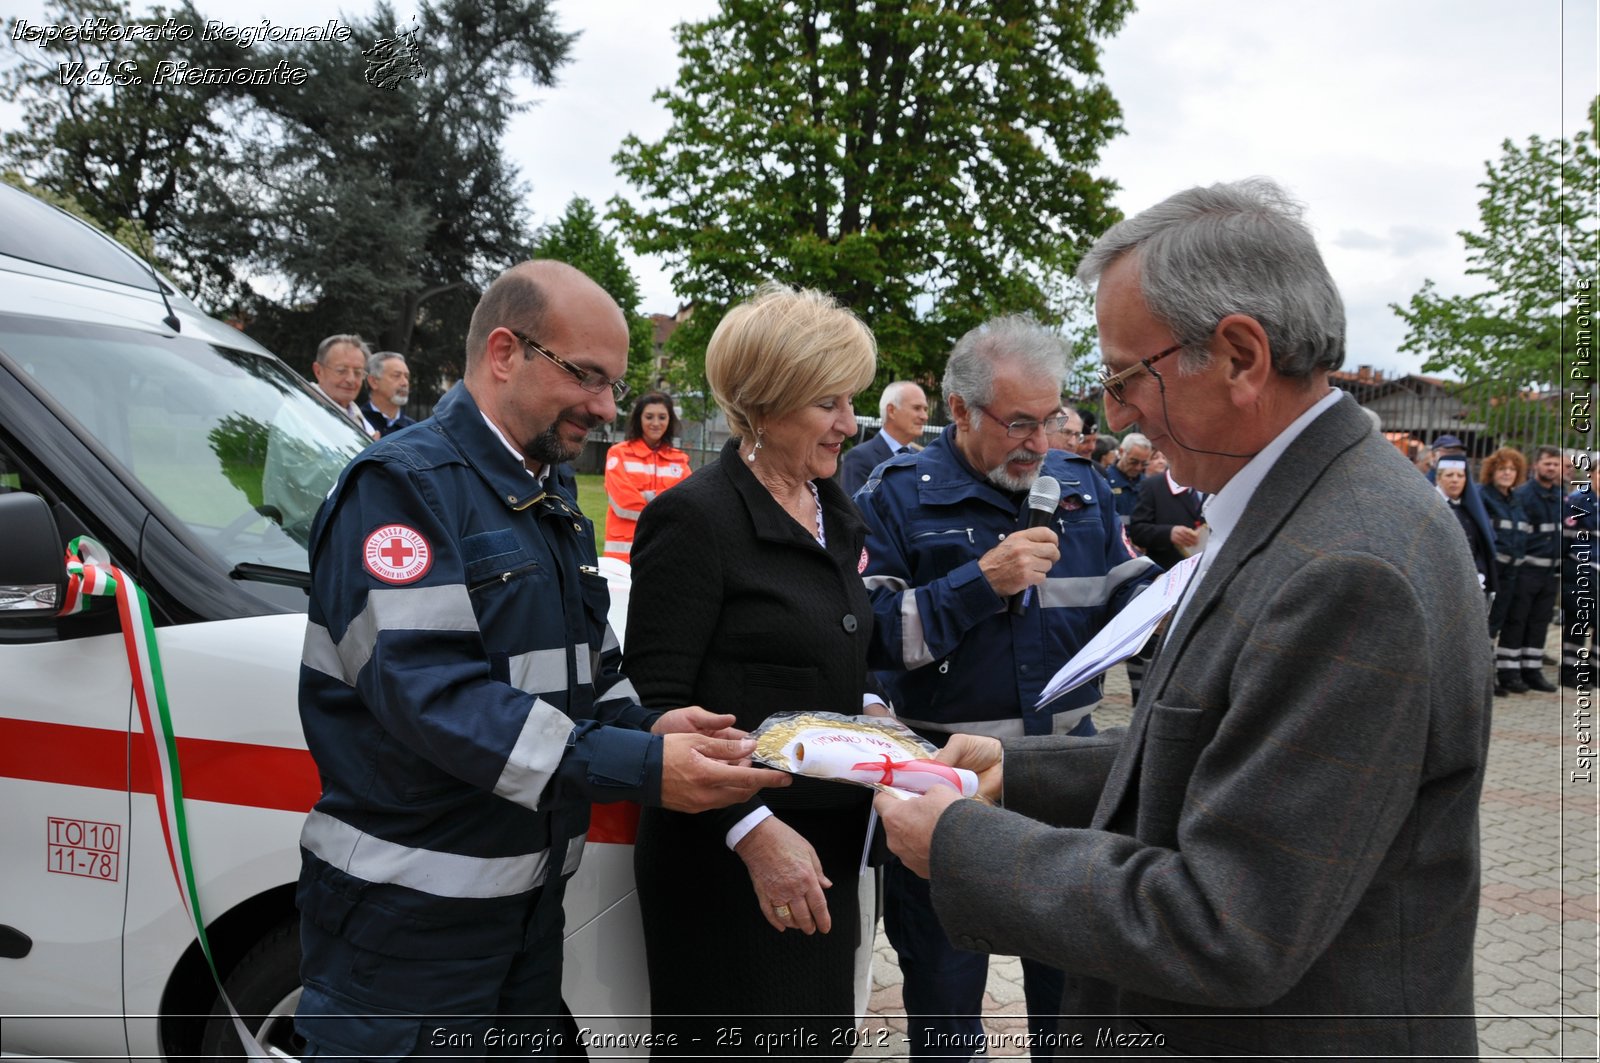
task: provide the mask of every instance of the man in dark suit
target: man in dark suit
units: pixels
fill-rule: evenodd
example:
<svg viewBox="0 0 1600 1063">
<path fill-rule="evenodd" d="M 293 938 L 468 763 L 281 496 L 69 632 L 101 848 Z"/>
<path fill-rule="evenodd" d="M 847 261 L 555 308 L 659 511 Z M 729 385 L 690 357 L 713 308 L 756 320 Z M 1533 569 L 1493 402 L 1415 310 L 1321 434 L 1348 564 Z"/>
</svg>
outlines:
<svg viewBox="0 0 1600 1063">
<path fill-rule="evenodd" d="M 840 463 L 839 482 L 847 495 L 852 497 L 866 481 L 873 469 L 893 455 L 908 450 L 914 451 L 922 449 L 920 442 L 922 431 L 929 418 L 929 406 L 924 392 L 915 382 L 901 380 L 887 385 L 880 398 L 881 430 L 875 437 L 847 451 Z"/>
<path fill-rule="evenodd" d="M 1313 1057 L 1477 1057 L 1472 970 L 1479 883 L 1478 807 L 1489 735 L 1491 680 L 1483 601 L 1462 534 L 1441 498 L 1327 379 L 1344 359 L 1343 305 L 1297 206 L 1272 182 L 1254 180 L 1185 191 L 1108 231 L 1086 257 L 1079 276 L 1098 283 L 1097 311 L 1109 427 L 1139 423 L 1181 482 L 1208 493 L 1209 543 L 1154 658 L 1127 732 L 1090 738 L 955 736 L 940 758 L 980 771 L 984 791 L 1006 807 L 941 795 L 876 803 L 901 860 L 929 875 L 935 908 L 953 940 L 972 948 L 1028 956 L 1072 972 L 1062 1007 L 1069 1054 Z"/>
<path fill-rule="evenodd" d="M 1137 499 L 1126 528 L 1133 543 L 1164 569 L 1170 569 L 1199 548 L 1203 523 L 1202 496 L 1191 488 L 1178 484 L 1167 471 L 1142 478 L 1137 489 Z"/>
<path fill-rule="evenodd" d="M 359 408 L 367 421 L 380 437 L 415 423 L 415 419 L 405 413 L 404 407 L 409 400 L 409 369 L 403 355 L 391 350 L 374 353 L 368 360 L 367 371 L 369 398 Z"/>
</svg>

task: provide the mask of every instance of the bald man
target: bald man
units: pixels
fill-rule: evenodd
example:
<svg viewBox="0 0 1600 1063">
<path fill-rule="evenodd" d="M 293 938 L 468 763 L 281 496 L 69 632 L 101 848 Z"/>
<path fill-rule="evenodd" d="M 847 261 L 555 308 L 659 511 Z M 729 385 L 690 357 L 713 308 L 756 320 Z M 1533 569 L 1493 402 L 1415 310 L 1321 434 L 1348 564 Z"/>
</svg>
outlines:
<svg viewBox="0 0 1600 1063">
<path fill-rule="evenodd" d="M 648 712 L 618 669 L 621 651 L 607 624 L 606 584 L 597 572 L 592 523 L 579 512 L 570 468 L 592 427 L 612 419 L 625 388 L 628 330 L 618 306 L 584 274 L 560 263 L 535 261 L 507 270 L 483 294 L 468 329 L 465 378 L 417 430 L 370 447 L 346 469 L 311 526 L 312 584 L 300 690 L 301 718 L 324 788 L 303 829 L 300 889 L 304 989 L 296 1020 L 311 1057 L 401 1058 L 447 1044 L 453 1058 L 474 1058 L 497 1029 L 500 1042 L 533 1054 L 576 1050 L 561 998 L 563 889 L 581 858 L 591 803 L 630 800 L 692 812 L 732 804 L 789 777 L 737 764 L 754 745 L 729 729 L 734 719 L 694 707 Z"/>
</svg>

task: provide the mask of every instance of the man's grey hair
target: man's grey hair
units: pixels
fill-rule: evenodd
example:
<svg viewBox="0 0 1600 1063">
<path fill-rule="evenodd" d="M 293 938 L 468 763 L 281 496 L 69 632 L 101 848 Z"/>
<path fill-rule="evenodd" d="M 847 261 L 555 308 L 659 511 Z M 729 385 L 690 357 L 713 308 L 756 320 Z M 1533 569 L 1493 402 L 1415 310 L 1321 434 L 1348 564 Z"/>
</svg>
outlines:
<svg viewBox="0 0 1600 1063">
<path fill-rule="evenodd" d="M 943 394 L 947 402 L 951 395 L 960 395 L 976 417 L 976 406 L 989 404 L 994 396 L 996 369 L 1002 363 L 1028 377 L 1048 377 L 1059 391 L 1067 373 L 1068 349 L 1063 339 L 1027 315 L 1010 315 L 992 319 L 966 333 L 955 344 L 948 359 L 942 382 Z"/>
<path fill-rule="evenodd" d="M 393 351 L 381 351 L 371 354 L 367 360 L 366 369 L 369 376 L 378 376 L 382 374 L 384 364 L 389 361 L 399 359 L 403 364 L 406 360 L 403 354 Z"/>
<path fill-rule="evenodd" d="M 1338 370 L 1345 357 L 1345 317 L 1342 300 L 1302 216 L 1303 208 L 1275 182 L 1261 177 L 1188 189 L 1110 228 L 1079 264 L 1078 278 L 1093 285 L 1113 263 L 1129 252 L 1137 253 L 1141 292 L 1152 315 L 1170 328 L 1183 348 L 1182 369 L 1194 372 L 1209 363 L 1208 345 L 1219 321 L 1232 314 L 1244 314 L 1260 322 L 1269 340 L 1273 367 L 1281 376 L 1299 378 L 1320 370 Z"/>
<path fill-rule="evenodd" d="M 315 359 L 316 363 L 326 365 L 328 355 L 332 348 L 344 344 L 352 345 L 360 351 L 364 359 L 370 359 L 372 355 L 371 347 L 357 334 L 337 334 L 328 337 L 321 341 L 318 346 Z"/>
<path fill-rule="evenodd" d="M 905 393 L 909 388 L 920 387 L 914 381 L 904 380 L 897 380 L 887 385 L 880 396 L 879 407 L 879 414 L 880 420 L 886 419 L 888 407 L 892 404 L 899 407 L 904 405 Z"/>
<path fill-rule="evenodd" d="M 1132 447 L 1143 447 L 1152 451 L 1155 449 L 1148 437 L 1138 432 L 1131 432 L 1120 439 L 1120 449 L 1124 454 Z"/>
</svg>

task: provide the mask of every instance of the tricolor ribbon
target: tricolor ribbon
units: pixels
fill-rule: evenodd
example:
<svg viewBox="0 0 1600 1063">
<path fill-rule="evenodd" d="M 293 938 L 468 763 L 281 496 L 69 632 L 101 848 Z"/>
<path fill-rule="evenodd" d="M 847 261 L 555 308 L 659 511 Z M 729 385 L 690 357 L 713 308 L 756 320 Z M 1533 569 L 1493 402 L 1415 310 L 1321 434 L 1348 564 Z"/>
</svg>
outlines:
<svg viewBox="0 0 1600 1063">
<path fill-rule="evenodd" d="M 65 563 L 68 579 L 64 603 L 58 615 L 65 616 L 87 611 L 93 597 L 115 596 L 144 741 L 140 742 L 149 765 L 170 866 L 181 898 L 193 924 L 202 952 L 249 1059 L 282 1059 L 281 1054 L 268 1053 L 251 1035 L 225 992 L 213 958 L 199 903 L 185 813 L 180 767 L 158 646 L 146 595 L 129 576 L 111 563 L 109 552 L 98 541 L 82 535 L 68 543 Z"/>
</svg>

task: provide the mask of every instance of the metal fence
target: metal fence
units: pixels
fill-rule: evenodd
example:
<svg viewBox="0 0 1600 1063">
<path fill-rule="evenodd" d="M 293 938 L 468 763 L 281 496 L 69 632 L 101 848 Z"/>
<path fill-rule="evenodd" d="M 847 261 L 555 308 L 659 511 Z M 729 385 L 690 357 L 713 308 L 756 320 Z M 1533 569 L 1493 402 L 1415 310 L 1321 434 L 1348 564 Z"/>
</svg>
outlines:
<svg viewBox="0 0 1600 1063">
<path fill-rule="evenodd" d="M 1540 444 L 1583 448 L 1589 440 L 1571 426 L 1567 413 L 1568 396 L 1562 392 L 1522 389 L 1503 381 L 1457 382 L 1409 374 L 1391 377 L 1364 368 L 1358 372 L 1333 374 L 1332 384 L 1348 392 L 1379 419 L 1381 431 L 1411 456 L 1445 435 L 1456 436 L 1472 457 L 1486 456 L 1501 446 L 1512 446 L 1528 454 Z M 695 469 L 716 459 L 728 435 L 726 423 L 715 414 L 709 421 L 684 421 L 678 445 L 687 452 Z M 607 448 L 622 437 L 618 434 L 590 440 L 575 467 L 580 473 L 601 473 Z M 935 403 L 934 415 L 924 432 L 923 443 L 931 442 L 943 428 L 945 416 L 941 403 Z M 858 413 L 859 432 L 857 442 L 870 438 L 879 425 L 878 417 Z M 1072 401 L 1074 407 L 1098 411 L 1101 400 L 1098 392 Z"/>
<path fill-rule="evenodd" d="M 1333 384 L 1350 393 L 1365 408 L 1378 416 L 1381 430 L 1405 450 L 1427 445 L 1443 435 L 1455 435 L 1472 457 L 1483 457 L 1504 445 L 1527 452 L 1540 445 L 1583 446 L 1587 440 L 1571 426 L 1565 415 L 1567 405 L 1563 392 L 1523 389 L 1504 381 L 1490 380 L 1458 382 L 1414 375 L 1385 379 L 1381 373 L 1336 374 Z"/>
</svg>

